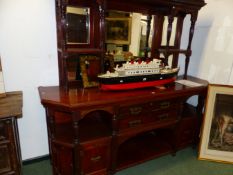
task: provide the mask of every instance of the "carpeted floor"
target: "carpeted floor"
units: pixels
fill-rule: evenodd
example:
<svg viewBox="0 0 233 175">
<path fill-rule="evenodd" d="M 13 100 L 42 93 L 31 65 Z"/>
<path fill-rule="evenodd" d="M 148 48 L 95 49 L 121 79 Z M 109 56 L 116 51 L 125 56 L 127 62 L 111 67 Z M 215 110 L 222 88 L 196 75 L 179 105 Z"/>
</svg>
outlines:
<svg viewBox="0 0 233 175">
<path fill-rule="evenodd" d="M 204 161 L 197 160 L 197 151 L 191 148 L 188 148 L 181 151 L 177 152 L 176 156 L 167 155 L 144 163 L 118 172 L 116 175 L 233 175 L 233 165 L 231 164 L 218 163 L 214 162 Z M 48 159 L 40 162 L 23 166 L 23 175 L 52 175 L 50 164 Z"/>
</svg>

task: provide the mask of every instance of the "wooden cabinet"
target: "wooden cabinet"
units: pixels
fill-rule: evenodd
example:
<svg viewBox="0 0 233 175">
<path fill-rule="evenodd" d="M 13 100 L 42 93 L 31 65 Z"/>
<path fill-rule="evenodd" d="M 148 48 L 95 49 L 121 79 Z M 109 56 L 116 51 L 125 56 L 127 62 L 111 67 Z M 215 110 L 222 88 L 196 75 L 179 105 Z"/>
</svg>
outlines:
<svg viewBox="0 0 233 175">
<path fill-rule="evenodd" d="M 17 118 L 21 117 L 22 111 L 21 112 L 22 104 L 22 93 L 20 92 L 13 92 L 11 93 L 7 93 L 5 97 L 0 98 L 0 174 L 2 175 L 6 175 L 10 174 L 19 175 L 21 174 L 21 155 L 19 143 L 19 139 L 17 123 Z"/>
<path fill-rule="evenodd" d="M 71 89 L 67 90 L 61 87 L 39 87 L 41 101 L 45 108 L 46 112 L 50 150 L 51 157 L 54 175 L 85 175 L 113 174 L 123 169 L 146 161 L 166 154 L 173 154 L 178 150 L 198 142 L 198 136 L 200 125 L 202 118 L 202 110 L 207 89 L 207 82 L 193 77 L 187 77 L 191 80 L 203 84 L 195 88 L 175 83 L 164 89 L 152 88 L 118 92 L 102 91 L 97 88 L 83 89 Z M 194 107 L 186 103 L 187 99 L 194 95 L 199 95 L 198 106 Z"/>
</svg>

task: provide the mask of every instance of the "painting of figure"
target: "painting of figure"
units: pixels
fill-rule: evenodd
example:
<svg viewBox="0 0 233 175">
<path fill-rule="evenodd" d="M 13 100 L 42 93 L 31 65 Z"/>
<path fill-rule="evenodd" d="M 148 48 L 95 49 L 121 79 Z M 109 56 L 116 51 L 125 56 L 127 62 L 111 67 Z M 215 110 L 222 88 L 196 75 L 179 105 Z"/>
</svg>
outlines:
<svg viewBox="0 0 233 175">
<path fill-rule="evenodd" d="M 201 133 L 201 140 L 199 150 L 199 160 L 209 160 L 228 163 L 233 163 L 233 86 L 227 85 L 221 85 L 211 84 L 208 86 L 207 103 L 206 101 L 204 120 Z"/>
<path fill-rule="evenodd" d="M 226 151 L 230 151 L 233 152 L 233 96 L 230 95 L 218 94 L 216 96 L 214 111 L 214 116 L 212 122 L 210 133 L 210 136 L 208 148 L 210 149 Z"/>
</svg>

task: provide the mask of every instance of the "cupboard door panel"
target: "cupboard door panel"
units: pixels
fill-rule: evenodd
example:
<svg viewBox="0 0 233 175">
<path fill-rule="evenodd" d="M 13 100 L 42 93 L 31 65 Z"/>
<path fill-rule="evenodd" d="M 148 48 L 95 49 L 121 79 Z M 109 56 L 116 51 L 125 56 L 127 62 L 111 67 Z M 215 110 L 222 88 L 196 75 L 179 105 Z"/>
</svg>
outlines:
<svg viewBox="0 0 233 175">
<path fill-rule="evenodd" d="M 9 138 L 9 130 L 8 132 L 9 128 L 8 125 L 10 122 L 10 120 L 6 119 L 8 120 L 0 120 L 0 142 L 6 140 L 10 139 Z"/>
<path fill-rule="evenodd" d="M 0 173 L 2 173 L 12 171 L 11 163 L 10 154 L 11 153 L 9 144 L 1 144 L 0 147 Z"/>
<path fill-rule="evenodd" d="M 52 151 L 52 157 L 53 167 L 55 174 L 64 175 L 72 175 L 73 173 L 73 153 L 72 148 L 67 147 L 56 144 L 53 144 Z"/>
</svg>

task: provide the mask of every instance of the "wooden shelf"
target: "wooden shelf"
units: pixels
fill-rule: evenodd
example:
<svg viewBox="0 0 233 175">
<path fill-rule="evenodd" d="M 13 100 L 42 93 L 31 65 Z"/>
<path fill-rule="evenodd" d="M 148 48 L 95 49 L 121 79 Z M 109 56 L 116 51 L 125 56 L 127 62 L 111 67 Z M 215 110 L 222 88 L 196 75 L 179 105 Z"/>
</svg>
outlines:
<svg viewBox="0 0 233 175">
<path fill-rule="evenodd" d="M 79 122 L 79 132 L 78 130 L 79 139 L 80 143 L 85 142 L 92 140 L 99 139 L 111 136 L 112 131 L 111 124 L 111 117 L 107 116 L 106 113 L 102 113 L 98 111 L 96 111 L 90 114 L 89 114 L 83 119 Z M 56 124 L 55 125 L 55 130 L 54 139 L 56 143 L 73 145 L 72 144 L 74 143 L 75 135 L 73 127 L 72 120 L 69 120 L 62 123 Z"/>
<path fill-rule="evenodd" d="M 67 49 L 63 51 L 64 50 L 58 49 L 59 52 L 67 53 L 71 53 L 84 54 L 100 54 L 104 51 L 103 50 L 95 48 L 67 48 Z"/>
<path fill-rule="evenodd" d="M 157 50 L 161 53 L 175 54 L 173 53 L 186 54 L 191 54 L 192 51 L 191 50 L 179 49 L 173 48 L 169 48 L 163 47 L 165 48 L 161 48 Z"/>
<path fill-rule="evenodd" d="M 121 145 L 120 146 L 118 150 L 117 169 L 118 170 L 120 170 L 137 164 L 142 163 L 148 160 L 170 153 L 172 153 L 172 148 L 170 144 L 166 141 L 166 142 L 163 140 L 153 132 L 149 132 L 133 138 L 127 141 Z"/>
<path fill-rule="evenodd" d="M 79 136 L 80 134 L 80 142 L 85 142 L 87 141 L 111 136 L 112 131 L 110 121 L 103 120 L 103 118 L 99 118 L 89 117 L 89 118 L 84 120 L 80 122 L 80 127 L 79 125 L 80 130 L 78 131 L 80 131 Z"/>
</svg>

